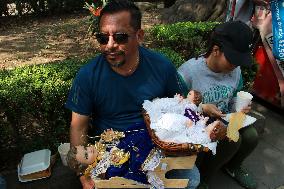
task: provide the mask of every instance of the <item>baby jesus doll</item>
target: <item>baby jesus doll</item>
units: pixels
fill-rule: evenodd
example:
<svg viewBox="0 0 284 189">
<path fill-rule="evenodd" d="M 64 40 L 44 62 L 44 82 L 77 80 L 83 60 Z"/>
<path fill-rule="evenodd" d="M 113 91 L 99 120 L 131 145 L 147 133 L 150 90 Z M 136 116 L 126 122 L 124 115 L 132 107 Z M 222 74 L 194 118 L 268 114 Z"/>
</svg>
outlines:
<svg viewBox="0 0 284 189">
<path fill-rule="evenodd" d="M 168 98 L 156 99 L 152 102 L 146 101 L 144 102 L 143 106 L 149 115 L 151 123 L 150 127 L 155 131 L 155 133 L 160 140 L 165 142 L 184 143 L 200 144 L 204 146 L 209 148 L 213 153 L 216 151 L 216 145 L 218 144 L 213 141 L 219 140 L 225 138 L 226 134 L 226 129 L 224 125 L 221 121 L 215 121 L 211 124 L 207 124 L 209 117 L 206 117 L 199 112 L 199 105 L 201 102 L 202 96 L 198 91 L 190 90 L 186 98 L 184 98 L 180 95 L 175 95 L 174 98 Z"/>
<path fill-rule="evenodd" d="M 193 121 L 196 123 L 198 120 L 198 116 L 200 116 L 200 120 L 201 118 L 203 124 L 207 124 L 209 117 L 204 117 L 201 113 L 197 113 L 201 111 L 200 105 L 202 101 L 202 97 L 201 93 L 195 90 L 190 90 L 187 96 L 187 100 L 193 104 L 195 104 L 197 108 L 195 108 L 195 113 L 194 110 L 187 108 L 184 115 L 190 119 L 188 120 L 187 121 L 187 126 L 190 127 L 193 125 Z M 221 121 L 216 121 L 207 126 L 205 129 L 211 140 L 214 141 L 224 139 L 226 135 L 226 129 L 224 125 Z M 181 97 L 180 97 L 181 99 L 183 98 Z"/>
<path fill-rule="evenodd" d="M 108 179 L 117 176 L 129 179 L 145 184 L 157 185 L 157 183 L 153 183 L 151 177 L 156 176 L 150 171 L 158 165 L 159 161 L 158 159 L 162 156 L 154 146 L 144 124 L 145 123 L 136 123 L 131 129 L 121 132 L 110 130 L 105 131 L 100 137 L 100 140 L 93 145 L 72 147 L 72 152 L 68 153 L 68 166 L 83 174 L 94 179 L 99 178 Z M 161 181 L 160 183 L 155 187 L 158 188 L 163 185 Z"/>
</svg>

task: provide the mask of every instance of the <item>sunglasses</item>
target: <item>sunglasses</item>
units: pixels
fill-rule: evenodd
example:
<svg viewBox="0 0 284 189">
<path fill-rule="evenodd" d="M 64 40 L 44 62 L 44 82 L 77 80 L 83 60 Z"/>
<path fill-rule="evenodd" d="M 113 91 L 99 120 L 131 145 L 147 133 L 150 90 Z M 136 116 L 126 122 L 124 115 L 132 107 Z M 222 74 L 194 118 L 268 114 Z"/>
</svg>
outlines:
<svg viewBox="0 0 284 189">
<path fill-rule="evenodd" d="M 114 40 L 117 44 L 124 44 L 128 42 L 128 37 L 130 36 L 126 33 L 115 33 L 112 35 L 104 33 L 96 33 L 95 36 L 99 44 L 104 45 L 108 44 L 109 38 L 109 36 L 112 36 Z"/>
</svg>

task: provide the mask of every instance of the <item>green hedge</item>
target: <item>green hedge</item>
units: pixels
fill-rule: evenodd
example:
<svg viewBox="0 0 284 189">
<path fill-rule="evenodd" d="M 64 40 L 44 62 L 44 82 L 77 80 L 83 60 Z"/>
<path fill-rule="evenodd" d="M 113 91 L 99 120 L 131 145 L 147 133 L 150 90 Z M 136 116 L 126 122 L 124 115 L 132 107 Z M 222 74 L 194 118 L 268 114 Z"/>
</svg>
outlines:
<svg viewBox="0 0 284 189">
<path fill-rule="evenodd" d="M 202 51 L 203 53 L 206 46 L 206 41 L 210 32 L 215 26 L 219 22 L 179 22 L 172 24 L 166 24 L 156 25 L 151 28 L 147 31 L 148 33 L 149 40 L 153 42 L 150 44 L 156 48 L 167 47 L 172 49 L 181 54 L 185 59 L 189 59 L 191 57 L 198 56 Z"/>
<path fill-rule="evenodd" d="M 83 65 L 87 60 L 67 60 L 50 64 L 22 67 L 11 70 L 1 70 L 0 73 L 0 154 L 6 154 L 12 151 L 17 152 L 11 157 L 1 155 L 0 160 L 1 164 L 13 158 L 18 158 L 17 156 L 27 152 L 39 149 L 48 148 L 54 151 L 59 142 L 68 141 L 69 121 L 70 113 L 63 107 L 73 78 L 79 67 Z"/>
<path fill-rule="evenodd" d="M 170 48 L 162 47 L 164 48 L 157 48 L 152 50 L 154 50 L 161 53 L 162 54 L 163 54 L 173 62 L 176 68 L 178 68 L 181 64 L 185 62 L 185 59 L 181 56 L 182 55 L 178 53 Z"/>
</svg>

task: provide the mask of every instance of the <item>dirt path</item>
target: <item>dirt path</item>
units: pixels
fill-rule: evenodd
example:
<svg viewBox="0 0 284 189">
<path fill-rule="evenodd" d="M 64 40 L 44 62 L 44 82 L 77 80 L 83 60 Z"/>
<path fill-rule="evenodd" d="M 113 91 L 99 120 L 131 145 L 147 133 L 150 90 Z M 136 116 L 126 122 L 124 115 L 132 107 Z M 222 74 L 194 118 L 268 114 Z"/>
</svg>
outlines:
<svg viewBox="0 0 284 189">
<path fill-rule="evenodd" d="M 19 66 L 30 64 L 36 64 L 45 63 L 57 60 L 61 60 L 69 57 L 84 56 L 91 54 L 95 47 L 91 47 L 90 38 L 87 34 L 88 26 L 88 14 L 73 15 L 69 15 L 47 18 L 43 18 L 30 21 L 25 21 L 19 24 L 10 26 L 9 28 L 0 31 L 0 66 L 3 68 Z"/>
<path fill-rule="evenodd" d="M 88 13 L 78 13 L 74 14 L 53 17 L 34 19 L 28 19 L 17 21 L 13 20 L 3 26 L 9 26 L 4 29 L 2 24 L 0 24 L 0 69 L 33 64 L 40 64 L 73 57 L 83 57 L 88 56 L 97 51 L 98 43 L 87 33 L 89 25 L 89 17 Z M 154 8 L 142 11 L 143 15 L 143 27 L 148 28 L 159 21 L 157 19 L 159 12 Z"/>
</svg>

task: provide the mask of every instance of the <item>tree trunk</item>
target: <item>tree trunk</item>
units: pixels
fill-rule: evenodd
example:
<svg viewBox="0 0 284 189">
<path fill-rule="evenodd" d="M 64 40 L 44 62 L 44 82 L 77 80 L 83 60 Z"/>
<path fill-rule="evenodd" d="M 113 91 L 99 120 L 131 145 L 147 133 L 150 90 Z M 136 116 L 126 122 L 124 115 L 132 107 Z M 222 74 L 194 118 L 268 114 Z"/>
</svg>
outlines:
<svg viewBox="0 0 284 189">
<path fill-rule="evenodd" d="M 209 0 L 211 1 L 205 0 L 177 0 L 174 5 L 170 7 L 165 9 L 162 13 L 161 18 L 163 23 L 171 23 L 187 21 L 224 21 L 225 15 L 227 8 L 227 0 Z"/>
<path fill-rule="evenodd" d="M 174 5 L 176 0 L 164 0 L 164 7 L 167 8 L 172 7 L 170 6 Z"/>
</svg>

